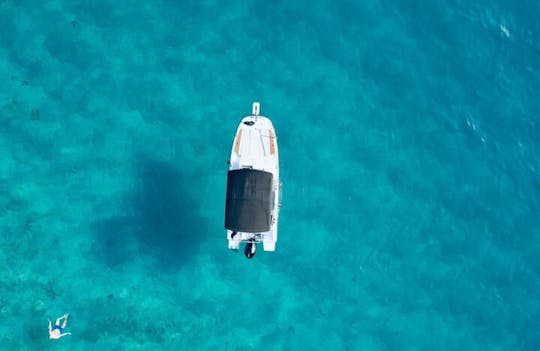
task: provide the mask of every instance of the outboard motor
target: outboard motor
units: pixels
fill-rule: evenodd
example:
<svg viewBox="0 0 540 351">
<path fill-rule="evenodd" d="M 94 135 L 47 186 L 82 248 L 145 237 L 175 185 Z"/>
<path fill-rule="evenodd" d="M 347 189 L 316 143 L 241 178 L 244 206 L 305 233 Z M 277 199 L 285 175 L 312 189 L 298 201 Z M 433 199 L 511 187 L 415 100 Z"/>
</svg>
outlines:
<svg viewBox="0 0 540 351">
<path fill-rule="evenodd" d="M 256 244 L 255 240 L 250 240 L 246 245 L 244 251 L 245 256 L 249 259 L 253 258 L 256 252 Z"/>
</svg>

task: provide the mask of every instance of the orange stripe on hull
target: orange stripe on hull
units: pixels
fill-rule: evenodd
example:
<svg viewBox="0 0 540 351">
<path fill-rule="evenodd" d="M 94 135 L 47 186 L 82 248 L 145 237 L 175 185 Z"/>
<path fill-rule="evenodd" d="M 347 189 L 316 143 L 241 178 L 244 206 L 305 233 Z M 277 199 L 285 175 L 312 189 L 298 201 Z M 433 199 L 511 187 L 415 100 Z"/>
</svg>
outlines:
<svg viewBox="0 0 540 351">
<path fill-rule="evenodd" d="M 238 155 L 239 155 L 239 151 L 240 145 L 242 134 L 242 129 L 240 129 L 235 139 L 234 152 Z"/>
<path fill-rule="evenodd" d="M 275 145 L 275 136 L 272 130 L 270 128 L 269 132 L 269 136 L 270 152 L 271 155 L 274 155 L 276 150 Z"/>
</svg>

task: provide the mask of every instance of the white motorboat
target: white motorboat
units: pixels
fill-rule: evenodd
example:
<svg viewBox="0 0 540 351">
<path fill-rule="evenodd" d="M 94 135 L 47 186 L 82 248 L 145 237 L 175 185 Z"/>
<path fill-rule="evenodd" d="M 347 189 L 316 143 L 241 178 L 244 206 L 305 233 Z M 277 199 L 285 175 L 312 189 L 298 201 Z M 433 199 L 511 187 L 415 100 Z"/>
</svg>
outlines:
<svg viewBox="0 0 540 351">
<path fill-rule="evenodd" d="M 276 132 L 270 119 L 260 115 L 260 106 L 259 102 L 254 102 L 252 108 L 252 115 L 244 117 L 237 128 L 232 147 L 227 178 L 227 184 L 225 222 L 229 249 L 238 250 L 242 242 L 246 244 L 244 251 L 246 257 L 252 258 L 256 251 L 257 243 L 262 243 L 264 251 L 274 251 L 278 237 L 278 217 L 280 205 L 281 189 L 279 174 L 279 158 Z"/>
</svg>

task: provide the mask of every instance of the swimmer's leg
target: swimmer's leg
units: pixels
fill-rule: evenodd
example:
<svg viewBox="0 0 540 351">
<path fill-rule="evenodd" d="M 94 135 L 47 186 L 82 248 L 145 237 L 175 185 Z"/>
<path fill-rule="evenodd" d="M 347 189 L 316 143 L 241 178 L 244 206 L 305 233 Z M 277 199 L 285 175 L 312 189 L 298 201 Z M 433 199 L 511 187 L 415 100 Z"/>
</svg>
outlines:
<svg viewBox="0 0 540 351">
<path fill-rule="evenodd" d="M 64 320 L 62 327 L 63 328 L 65 328 L 67 324 L 67 319 L 68 321 L 69 314 L 66 314 L 63 316 Z"/>
<path fill-rule="evenodd" d="M 67 324 L 67 319 L 69 315 L 70 314 L 63 314 L 65 315 L 56 319 L 55 326 L 62 326 L 60 327 L 65 328 Z M 62 319 L 64 319 L 64 321 L 62 325 L 61 324 Z"/>
</svg>

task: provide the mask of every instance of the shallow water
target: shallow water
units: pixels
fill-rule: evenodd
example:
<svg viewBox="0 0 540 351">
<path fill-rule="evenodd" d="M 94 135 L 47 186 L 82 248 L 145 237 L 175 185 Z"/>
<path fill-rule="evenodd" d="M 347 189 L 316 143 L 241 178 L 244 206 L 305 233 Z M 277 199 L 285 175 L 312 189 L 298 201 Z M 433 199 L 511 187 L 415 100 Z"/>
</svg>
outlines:
<svg viewBox="0 0 540 351">
<path fill-rule="evenodd" d="M 402 2 L 395 4 L 380 2 L 237 2 L 225 5 L 216 2 L 132 1 L 53 1 L 37 7 L 34 2 L 7 0 L 0 2 L 0 263 L 0 337 L 4 350 L 89 350 L 536 350 L 540 348 L 540 216 L 540 110 L 537 103 L 540 86 L 540 26 L 536 19 L 540 6 L 533 2 Z M 279 239 L 276 253 L 261 252 L 251 261 L 228 250 L 223 227 L 227 160 L 238 121 L 251 110 L 251 101 L 260 101 L 263 114 L 271 118 L 278 134 L 284 187 Z M 47 321 L 70 312 L 69 330 L 74 334 L 54 342 L 47 339 Z"/>
</svg>

